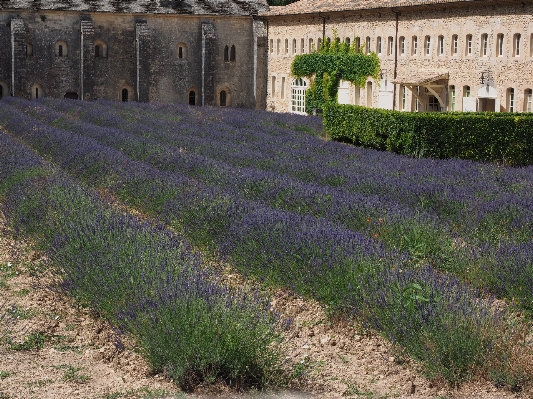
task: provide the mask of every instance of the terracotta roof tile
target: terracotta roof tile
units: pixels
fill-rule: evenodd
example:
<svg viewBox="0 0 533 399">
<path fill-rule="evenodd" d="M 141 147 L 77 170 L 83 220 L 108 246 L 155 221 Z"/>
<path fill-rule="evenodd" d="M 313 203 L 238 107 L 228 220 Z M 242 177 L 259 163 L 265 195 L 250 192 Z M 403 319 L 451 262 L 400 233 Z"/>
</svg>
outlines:
<svg viewBox="0 0 533 399">
<path fill-rule="evenodd" d="M 285 6 L 270 7 L 269 11 L 260 13 L 261 16 L 291 15 L 324 12 L 332 12 L 371 9 L 416 6 L 419 5 L 431 4 L 450 3 L 480 1 L 488 1 L 486 0 L 335 0 L 301 0 Z"/>
</svg>

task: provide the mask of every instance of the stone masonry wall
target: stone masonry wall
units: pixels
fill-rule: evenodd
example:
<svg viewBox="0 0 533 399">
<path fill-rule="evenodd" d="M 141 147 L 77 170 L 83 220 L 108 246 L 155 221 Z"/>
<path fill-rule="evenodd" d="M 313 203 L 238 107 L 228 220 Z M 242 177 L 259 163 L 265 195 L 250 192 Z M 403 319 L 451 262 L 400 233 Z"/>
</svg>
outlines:
<svg viewBox="0 0 533 399">
<path fill-rule="evenodd" d="M 446 101 L 447 110 L 451 110 L 453 85 L 455 89 L 455 110 L 462 110 L 467 85 L 470 89 L 470 96 L 476 97 L 479 89 L 485 90 L 485 86 L 481 85 L 482 72 L 490 71 L 492 78 L 490 82 L 491 91 L 496 90 L 500 105 L 500 111 L 509 111 L 511 104 L 511 88 L 514 92 L 514 111 L 525 111 L 528 106 L 528 96 L 533 88 L 533 4 L 525 2 L 509 2 L 478 5 L 474 3 L 463 3 L 406 7 L 395 9 L 367 10 L 322 14 L 326 24 L 325 36 L 332 38 L 335 30 L 341 40 L 359 38 L 363 46 L 370 37 L 370 50 L 377 52 L 377 40 L 381 36 L 381 52 L 379 56 L 384 77 L 383 82 L 373 82 L 372 101 L 368 104 L 366 87 L 351 90 L 351 103 L 376 107 L 378 103 L 377 83 L 383 88 L 385 77 L 389 82 L 394 80 L 394 54 L 397 49 L 397 76 L 416 75 L 416 71 L 422 69 L 436 69 L 449 71 L 448 86 L 436 90 Z M 269 34 L 269 48 L 267 109 L 278 111 L 289 111 L 291 103 L 290 68 L 294 55 L 302 52 L 301 41 L 305 44 L 303 52 L 309 52 L 309 39 L 313 40 L 315 47 L 322 36 L 323 19 L 316 14 L 264 17 L 268 20 Z M 400 86 L 395 87 L 395 109 L 413 110 L 415 106 L 414 96 L 406 89 L 405 108 Z M 514 55 L 514 43 L 520 34 L 520 55 Z M 503 35 L 503 55 L 499 55 L 498 35 Z M 457 35 L 458 53 L 453 55 L 453 35 Z M 413 55 L 413 36 L 417 37 L 418 53 Z M 428 36 L 430 40 L 429 56 L 425 52 L 425 41 Z M 427 106 L 428 93 L 423 90 L 419 93 Z M 472 35 L 470 55 L 467 49 L 467 35 Z M 401 54 L 400 43 L 401 37 L 405 38 L 404 44 L 405 52 Z M 483 53 L 484 35 L 486 35 L 487 53 Z M 394 11 L 398 12 L 398 31 L 396 36 L 396 16 Z M 393 42 L 393 52 L 389 51 L 389 37 Z M 443 53 L 440 53 L 439 40 L 443 40 Z M 283 77 L 285 81 L 284 93 L 280 92 Z M 296 42 L 296 52 L 293 47 L 294 38 Z M 276 87 L 271 87 L 274 80 Z"/>
</svg>

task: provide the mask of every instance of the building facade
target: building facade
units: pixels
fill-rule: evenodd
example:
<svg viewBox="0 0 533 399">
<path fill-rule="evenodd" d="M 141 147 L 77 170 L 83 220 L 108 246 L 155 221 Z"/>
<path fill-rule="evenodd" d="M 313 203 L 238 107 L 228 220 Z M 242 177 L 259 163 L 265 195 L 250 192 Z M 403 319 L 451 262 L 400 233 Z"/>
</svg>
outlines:
<svg viewBox="0 0 533 399">
<path fill-rule="evenodd" d="M 266 32 L 262 21 L 257 20 L 256 14 L 269 8 L 265 0 L 210 0 L 136 0 L 122 1 L 102 0 L 42 1 L 0 0 L 0 96 L 9 95 L 31 98 L 46 96 L 57 98 L 100 99 L 131 101 L 177 102 L 192 104 L 265 108 L 266 88 Z"/>
<path fill-rule="evenodd" d="M 269 46 L 268 57 L 268 72 L 267 109 L 282 112 L 304 112 L 305 90 L 310 83 L 308 78 L 296 79 L 290 75 L 290 66 L 295 55 L 307 53 L 321 46 L 322 39 L 333 40 L 336 34 L 339 39 L 357 45 L 365 52 L 374 51 L 381 61 L 382 76 L 379 82 L 369 78 L 364 87 L 355 87 L 348 82 L 340 82 L 338 102 L 405 111 L 483 111 L 531 112 L 533 96 L 533 3 L 513 0 L 453 0 L 416 0 L 352 1 L 302 0 L 284 7 L 271 7 L 269 11 L 259 14 L 267 21 Z"/>
</svg>

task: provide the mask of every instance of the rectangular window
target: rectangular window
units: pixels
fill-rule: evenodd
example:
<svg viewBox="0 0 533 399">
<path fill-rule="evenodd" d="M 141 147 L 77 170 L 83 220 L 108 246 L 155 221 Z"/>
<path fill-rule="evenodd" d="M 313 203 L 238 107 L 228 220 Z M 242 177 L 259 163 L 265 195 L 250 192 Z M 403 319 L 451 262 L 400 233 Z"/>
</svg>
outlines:
<svg viewBox="0 0 533 399">
<path fill-rule="evenodd" d="M 438 41 L 439 55 L 444 55 L 444 36 L 440 35 L 442 36 L 439 36 Z"/>
<path fill-rule="evenodd" d="M 289 52 L 289 43 L 288 39 L 285 39 L 285 54 L 288 54 Z"/>
<path fill-rule="evenodd" d="M 515 110 L 515 103 L 514 90 L 515 89 L 511 88 L 509 89 L 508 90 L 508 102 L 509 100 L 508 111 L 510 112 L 514 112 Z"/>
<path fill-rule="evenodd" d="M 361 44 L 361 40 L 360 37 L 356 37 L 355 41 L 355 45 L 358 52 L 360 51 Z"/>
<path fill-rule="evenodd" d="M 296 39 L 293 39 L 293 54 L 297 54 L 297 43 Z"/>
<path fill-rule="evenodd" d="M 466 55 L 468 56 L 472 54 L 472 36 L 470 33 L 466 38 Z"/>
<path fill-rule="evenodd" d="M 531 89 L 527 89 L 525 95 L 525 111 L 528 112 L 533 112 L 533 90 Z"/>
<path fill-rule="evenodd" d="M 405 86 L 401 86 L 402 104 L 402 110 L 406 111 L 406 88 Z"/>
<path fill-rule="evenodd" d="M 452 55 L 457 55 L 458 53 L 458 35 L 453 35 L 452 38 Z"/>
<path fill-rule="evenodd" d="M 274 76 L 272 76 L 271 81 L 271 92 L 272 98 L 275 98 L 276 94 L 276 77 Z"/>
<path fill-rule="evenodd" d="M 376 46 L 376 52 L 379 56 L 381 54 L 382 50 L 382 42 L 381 37 L 377 37 Z"/>
<path fill-rule="evenodd" d="M 367 37 L 366 40 L 365 52 L 367 55 L 370 51 L 371 41 L 370 37 Z"/>
<path fill-rule="evenodd" d="M 281 39 L 277 39 L 277 55 L 280 55 L 281 47 Z"/>
<path fill-rule="evenodd" d="M 270 39 L 270 53 L 272 54 L 274 52 L 274 48 L 273 39 Z"/>
<path fill-rule="evenodd" d="M 302 38 L 301 41 L 300 49 L 300 53 L 303 54 L 305 53 L 305 39 Z"/>
<path fill-rule="evenodd" d="M 412 55 L 416 56 L 418 51 L 418 47 L 417 36 L 413 36 L 412 39 Z"/>
<path fill-rule="evenodd" d="M 497 55 L 498 57 L 502 57 L 503 56 L 504 42 L 504 35 L 502 34 L 498 34 L 497 37 Z"/>
<path fill-rule="evenodd" d="M 394 55 L 394 43 L 393 38 L 391 35 L 388 39 L 388 54 L 389 56 Z"/>
<path fill-rule="evenodd" d="M 464 86 L 463 89 L 463 97 L 470 97 L 470 86 Z"/>
<path fill-rule="evenodd" d="M 400 37 L 400 53 L 401 55 L 405 55 L 405 37 L 401 36 L 403 37 Z"/>
<path fill-rule="evenodd" d="M 431 52 L 431 40 L 430 36 L 426 36 L 425 41 L 425 52 L 426 56 L 430 56 Z"/>
<path fill-rule="evenodd" d="M 314 49 L 313 39 L 311 38 L 309 38 L 309 44 L 308 49 L 309 47 L 309 53 L 311 53 Z"/>
<path fill-rule="evenodd" d="M 285 87 L 285 77 L 282 77 L 281 84 L 281 99 L 284 99 Z"/>
<path fill-rule="evenodd" d="M 440 106 L 438 101 L 436 97 L 434 96 L 429 96 L 428 101 L 428 111 L 431 112 L 436 112 L 440 110 Z"/>
</svg>

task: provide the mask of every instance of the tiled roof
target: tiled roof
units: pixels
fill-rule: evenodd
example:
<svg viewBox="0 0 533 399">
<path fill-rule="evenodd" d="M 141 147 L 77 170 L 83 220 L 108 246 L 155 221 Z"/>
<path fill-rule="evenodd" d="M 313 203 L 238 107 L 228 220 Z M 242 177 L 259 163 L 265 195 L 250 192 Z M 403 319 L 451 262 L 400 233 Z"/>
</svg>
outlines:
<svg viewBox="0 0 533 399">
<path fill-rule="evenodd" d="M 158 14 L 185 14 L 208 15 L 254 15 L 269 9 L 266 0 L 0 0 L 0 10 L 60 10 L 94 12 L 129 13 Z"/>
<path fill-rule="evenodd" d="M 272 6 L 269 11 L 260 13 L 261 16 L 289 15 L 332 12 L 357 10 L 387 8 L 403 7 L 432 4 L 470 2 L 474 1 L 478 2 L 487 0 L 301 0 L 286 6 Z"/>
<path fill-rule="evenodd" d="M 399 84 L 420 86 L 443 79 L 448 79 L 449 75 L 448 70 L 442 69 L 417 69 L 406 71 L 404 75 L 400 73 L 396 79 L 391 83 Z"/>
</svg>

